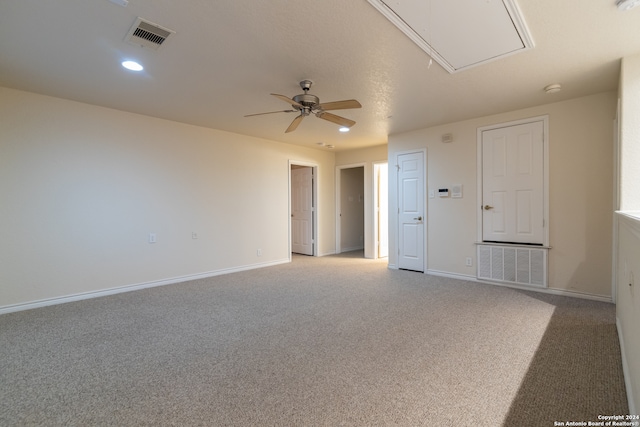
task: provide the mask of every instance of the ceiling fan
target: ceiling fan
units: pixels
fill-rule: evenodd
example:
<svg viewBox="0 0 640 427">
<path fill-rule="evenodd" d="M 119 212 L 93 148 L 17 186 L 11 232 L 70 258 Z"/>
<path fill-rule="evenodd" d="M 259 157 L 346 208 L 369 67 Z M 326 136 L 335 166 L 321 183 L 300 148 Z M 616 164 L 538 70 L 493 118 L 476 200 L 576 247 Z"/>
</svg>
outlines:
<svg viewBox="0 0 640 427">
<path fill-rule="evenodd" d="M 299 83 L 304 92 L 291 98 L 286 96 L 272 93 L 271 95 L 291 105 L 294 109 L 269 112 L 246 115 L 245 117 L 285 112 L 287 113 L 296 112 L 300 113 L 291 123 L 284 133 L 293 132 L 298 126 L 304 117 L 314 114 L 315 116 L 348 128 L 354 125 L 357 122 L 328 112 L 326 111 L 331 110 L 361 108 L 361 104 L 356 100 L 347 100 L 324 103 L 320 103 L 319 97 L 308 93 L 310 88 L 313 83 L 311 80 L 303 80 Z"/>
</svg>

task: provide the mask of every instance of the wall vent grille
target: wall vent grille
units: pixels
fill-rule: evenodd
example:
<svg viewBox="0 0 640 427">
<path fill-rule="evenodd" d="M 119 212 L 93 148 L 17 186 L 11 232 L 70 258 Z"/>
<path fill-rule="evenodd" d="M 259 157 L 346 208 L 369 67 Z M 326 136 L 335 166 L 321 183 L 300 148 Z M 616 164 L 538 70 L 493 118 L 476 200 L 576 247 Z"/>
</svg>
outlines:
<svg viewBox="0 0 640 427">
<path fill-rule="evenodd" d="M 530 285 L 538 287 L 547 287 L 547 248 L 541 248 L 511 247 L 506 246 L 478 245 L 478 252 L 477 256 L 478 262 L 477 278 L 486 280 L 510 283 L 522 285 Z"/>
<path fill-rule="evenodd" d="M 176 32 L 140 18 L 137 18 L 127 35 L 125 39 L 129 43 L 154 50 L 158 50 L 170 35 Z"/>
</svg>

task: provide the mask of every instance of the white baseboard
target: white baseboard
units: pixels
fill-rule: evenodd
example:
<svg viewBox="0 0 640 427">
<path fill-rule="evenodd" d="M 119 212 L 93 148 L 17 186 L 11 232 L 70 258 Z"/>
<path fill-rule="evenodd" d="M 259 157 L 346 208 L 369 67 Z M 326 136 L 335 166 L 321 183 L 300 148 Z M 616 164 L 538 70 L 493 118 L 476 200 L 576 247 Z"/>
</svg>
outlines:
<svg viewBox="0 0 640 427">
<path fill-rule="evenodd" d="M 446 272 L 437 270 L 427 269 L 425 272 L 425 274 L 451 278 L 460 280 L 477 281 L 475 276 Z"/>
<path fill-rule="evenodd" d="M 318 255 L 320 257 L 327 256 L 336 255 L 336 252 L 335 251 L 331 251 L 329 252 L 325 252 Z"/>
<path fill-rule="evenodd" d="M 0 315 L 20 311 L 60 304 L 122 293 L 160 286 L 173 284 L 227 274 L 282 264 L 291 262 L 289 259 L 268 262 L 248 265 L 195 274 L 129 285 L 122 286 L 108 289 L 81 293 L 47 299 L 33 301 L 0 307 Z"/>
<path fill-rule="evenodd" d="M 360 245 L 362 246 L 348 247 L 342 248 L 340 249 L 340 253 L 349 252 L 359 250 L 364 250 L 364 246 Z"/>
<path fill-rule="evenodd" d="M 620 321 L 616 315 L 616 326 L 620 344 L 620 345 L 623 373 L 626 391 L 628 402 L 629 410 L 629 414 L 638 414 L 637 408 L 635 408 L 635 401 L 633 397 L 633 391 L 631 385 L 631 380 L 629 372 L 628 362 L 626 358 L 625 352 L 624 337 L 621 328 Z"/>
<path fill-rule="evenodd" d="M 248 270 L 288 263 L 291 259 L 283 259 L 274 261 L 230 268 L 196 274 L 164 279 L 148 282 L 76 294 L 4 306 L 0 306 L 0 315 L 8 313 L 26 310 L 104 296 L 178 283 Z M 426 274 L 476 282 L 524 290 L 593 300 L 612 303 L 611 297 L 551 288 L 539 288 L 514 285 L 510 284 L 477 280 L 475 276 L 465 275 L 434 270 L 426 270 Z M 388 263 L 388 269 L 396 270 L 399 268 L 394 264 Z M 319 255 L 324 256 L 334 255 L 335 251 Z"/>
<path fill-rule="evenodd" d="M 479 280 L 474 276 L 439 271 L 437 270 L 428 270 L 424 273 L 433 275 L 452 278 L 462 280 L 466 280 L 485 284 L 505 287 L 522 290 L 538 292 L 556 295 L 593 300 L 603 302 L 612 303 L 613 301 L 611 297 L 587 293 L 554 288 L 545 288 L 533 286 L 519 285 L 500 282 L 494 282 L 486 280 Z"/>
</svg>

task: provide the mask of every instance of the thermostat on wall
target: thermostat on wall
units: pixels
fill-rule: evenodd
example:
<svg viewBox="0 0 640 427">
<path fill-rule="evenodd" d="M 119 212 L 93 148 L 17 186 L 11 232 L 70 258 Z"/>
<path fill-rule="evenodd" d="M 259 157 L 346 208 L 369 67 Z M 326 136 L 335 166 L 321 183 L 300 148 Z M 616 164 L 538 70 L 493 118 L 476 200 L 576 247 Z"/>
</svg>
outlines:
<svg viewBox="0 0 640 427">
<path fill-rule="evenodd" d="M 462 184 L 456 184 L 452 186 L 451 198 L 462 198 Z"/>
<path fill-rule="evenodd" d="M 438 191 L 439 197 L 448 197 L 449 195 L 449 190 L 446 188 L 442 188 L 444 189 L 438 189 Z"/>
</svg>

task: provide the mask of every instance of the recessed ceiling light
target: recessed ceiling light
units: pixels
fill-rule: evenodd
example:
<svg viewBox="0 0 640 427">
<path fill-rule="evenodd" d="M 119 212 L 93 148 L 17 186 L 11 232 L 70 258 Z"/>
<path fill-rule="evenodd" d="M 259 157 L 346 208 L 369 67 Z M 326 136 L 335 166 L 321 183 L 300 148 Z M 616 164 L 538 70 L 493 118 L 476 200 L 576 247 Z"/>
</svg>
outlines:
<svg viewBox="0 0 640 427">
<path fill-rule="evenodd" d="M 332 149 L 334 148 L 334 145 L 328 144 L 330 145 L 326 145 L 327 148 Z"/>
<path fill-rule="evenodd" d="M 560 91 L 561 89 L 561 85 L 559 84 L 550 84 L 544 88 L 544 90 L 547 94 L 556 93 Z"/>
<path fill-rule="evenodd" d="M 123 67 L 132 71 L 141 71 L 143 70 L 143 66 L 136 62 L 127 60 L 128 61 L 123 61 L 122 64 Z"/>
<path fill-rule="evenodd" d="M 350 129 L 347 127 L 343 127 L 339 128 L 339 131 L 344 133 L 345 132 L 349 132 Z"/>
</svg>

